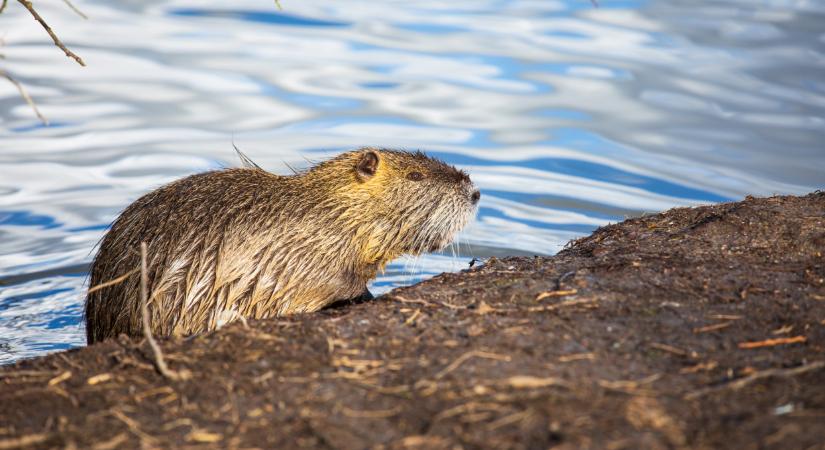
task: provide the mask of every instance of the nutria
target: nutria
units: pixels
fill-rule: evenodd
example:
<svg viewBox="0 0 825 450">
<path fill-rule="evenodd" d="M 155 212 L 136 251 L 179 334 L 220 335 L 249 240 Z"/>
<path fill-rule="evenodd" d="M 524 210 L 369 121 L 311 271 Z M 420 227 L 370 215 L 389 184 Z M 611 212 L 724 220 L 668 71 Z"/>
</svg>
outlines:
<svg viewBox="0 0 825 450">
<path fill-rule="evenodd" d="M 232 168 L 193 175 L 171 183 L 141 197 L 124 210 L 103 239 L 92 266 L 90 286 L 97 286 L 131 273 L 124 281 L 91 291 L 86 298 L 87 339 L 90 344 L 122 333 L 138 337 L 142 332 L 139 273 L 141 241 L 147 244 L 150 322 L 153 334 L 181 336 L 211 330 L 238 318 L 260 318 L 315 311 L 334 302 L 368 295 L 366 285 L 389 261 L 403 254 L 419 254 L 444 248 L 474 214 L 480 195 L 466 173 L 423 154 L 371 148 L 348 152 L 290 176 L 273 175 L 246 161 L 245 168 Z"/>
</svg>

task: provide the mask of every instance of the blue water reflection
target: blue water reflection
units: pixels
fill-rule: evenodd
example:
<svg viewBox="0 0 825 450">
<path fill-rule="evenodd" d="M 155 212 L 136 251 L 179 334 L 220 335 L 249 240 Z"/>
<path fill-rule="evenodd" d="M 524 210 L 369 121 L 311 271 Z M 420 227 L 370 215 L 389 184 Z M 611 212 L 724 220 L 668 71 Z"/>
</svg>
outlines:
<svg viewBox="0 0 825 450">
<path fill-rule="evenodd" d="M 144 192 L 187 174 L 237 165 L 233 142 L 263 167 L 281 175 L 347 149 L 368 145 L 423 150 L 468 171 L 483 193 L 477 220 L 442 254 L 399 259 L 370 286 L 376 294 L 438 273 L 463 269 L 471 257 L 556 253 L 567 241 L 608 223 L 672 207 L 735 200 L 747 194 L 802 193 L 825 186 L 825 90 L 821 63 L 825 58 L 819 24 L 825 23 L 825 3 L 784 0 L 700 0 L 693 2 L 600 0 L 598 9 L 587 0 L 489 0 L 426 2 L 343 0 L 282 1 L 284 10 L 257 0 L 240 0 L 223 4 L 193 0 L 131 2 L 75 1 L 92 19 L 81 22 L 59 2 L 41 6 L 63 39 L 88 61 L 82 69 L 66 62 L 21 8 L 9 8 L 0 18 L 6 30 L 3 66 L 27 86 L 51 125 L 41 124 L 11 86 L 0 84 L 0 327 L 0 363 L 83 344 L 82 304 L 88 267 L 99 239 L 120 211 Z"/>
<path fill-rule="evenodd" d="M 187 8 L 169 10 L 169 15 L 188 17 L 213 17 L 230 19 L 251 22 L 255 22 L 276 25 L 281 25 L 303 27 L 339 27 L 346 26 L 346 23 L 322 20 L 299 16 L 280 12 L 241 10 L 232 11 L 230 10 L 218 10 Z"/>
<path fill-rule="evenodd" d="M 0 226 L 4 225 L 11 226 L 29 226 L 38 227 L 46 229 L 59 227 L 61 224 L 56 221 L 53 217 L 42 215 L 34 214 L 28 211 L 4 211 L 0 210 Z"/>
</svg>

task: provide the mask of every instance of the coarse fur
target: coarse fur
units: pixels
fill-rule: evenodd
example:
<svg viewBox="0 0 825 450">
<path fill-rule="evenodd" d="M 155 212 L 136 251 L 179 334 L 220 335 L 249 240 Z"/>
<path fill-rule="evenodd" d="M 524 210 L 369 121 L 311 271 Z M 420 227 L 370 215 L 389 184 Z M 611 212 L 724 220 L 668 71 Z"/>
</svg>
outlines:
<svg viewBox="0 0 825 450">
<path fill-rule="evenodd" d="M 443 248 L 474 215 L 479 194 L 467 174 L 424 154 L 371 148 L 365 148 L 343 154 L 291 176 L 273 175 L 254 165 L 193 175 L 171 183 L 139 198 L 120 215 L 104 238 L 92 266 L 90 286 L 98 286 L 139 268 L 141 241 L 148 244 L 149 309 L 152 332 L 158 335 L 185 335 L 211 330 L 239 318 L 260 318 L 315 311 L 335 301 L 367 295 L 366 285 L 388 262 L 402 254 L 418 254 Z M 142 333 L 139 294 L 139 274 L 134 273 L 121 282 L 88 293 L 86 300 L 87 342 L 92 343 L 122 334 L 138 336 Z"/>
</svg>

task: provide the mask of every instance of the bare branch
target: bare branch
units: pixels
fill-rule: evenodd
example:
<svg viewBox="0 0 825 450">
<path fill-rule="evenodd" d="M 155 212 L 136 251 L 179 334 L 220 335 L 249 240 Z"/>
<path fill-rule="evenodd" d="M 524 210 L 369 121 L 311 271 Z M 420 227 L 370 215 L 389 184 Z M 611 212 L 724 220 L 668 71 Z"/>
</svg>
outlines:
<svg viewBox="0 0 825 450">
<path fill-rule="evenodd" d="M 18 0 L 18 2 L 22 4 L 42 26 L 53 40 L 56 46 L 63 50 L 67 57 L 74 59 L 79 64 L 82 66 L 86 65 L 81 58 L 66 47 L 56 35 L 45 21 L 37 12 L 29 0 Z"/>
<path fill-rule="evenodd" d="M 10 81 L 18 90 L 20 94 L 33 110 L 37 116 L 41 121 L 44 125 L 48 125 L 49 121 L 43 116 L 39 110 L 31 97 L 26 90 L 23 85 L 6 72 L 4 71 L 0 71 L 0 75 Z"/>
<path fill-rule="evenodd" d="M 87 16 L 81 11 L 72 3 L 68 0 L 63 0 L 65 4 L 77 14 L 83 18 L 84 19 L 88 19 L 88 16 Z"/>
</svg>

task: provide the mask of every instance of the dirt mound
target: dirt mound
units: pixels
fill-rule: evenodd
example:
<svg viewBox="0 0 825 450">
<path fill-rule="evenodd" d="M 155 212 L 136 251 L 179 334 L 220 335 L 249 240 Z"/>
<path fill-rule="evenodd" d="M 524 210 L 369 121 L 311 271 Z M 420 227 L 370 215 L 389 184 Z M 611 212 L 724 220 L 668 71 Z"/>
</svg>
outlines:
<svg viewBox="0 0 825 450">
<path fill-rule="evenodd" d="M 492 259 L 480 268 L 436 278 L 364 303 L 338 306 L 315 314 L 229 326 L 219 331 L 187 339 L 160 341 L 169 366 L 192 372 L 191 379 L 171 382 L 157 373 L 147 343 L 123 339 L 22 362 L 0 369 L 0 449 L 18 446 L 106 448 L 195 446 L 285 448 L 652 448 L 705 447 L 824 448 L 825 433 L 825 192 L 801 197 L 778 197 L 665 212 L 602 228 L 553 257 Z"/>
</svg>

